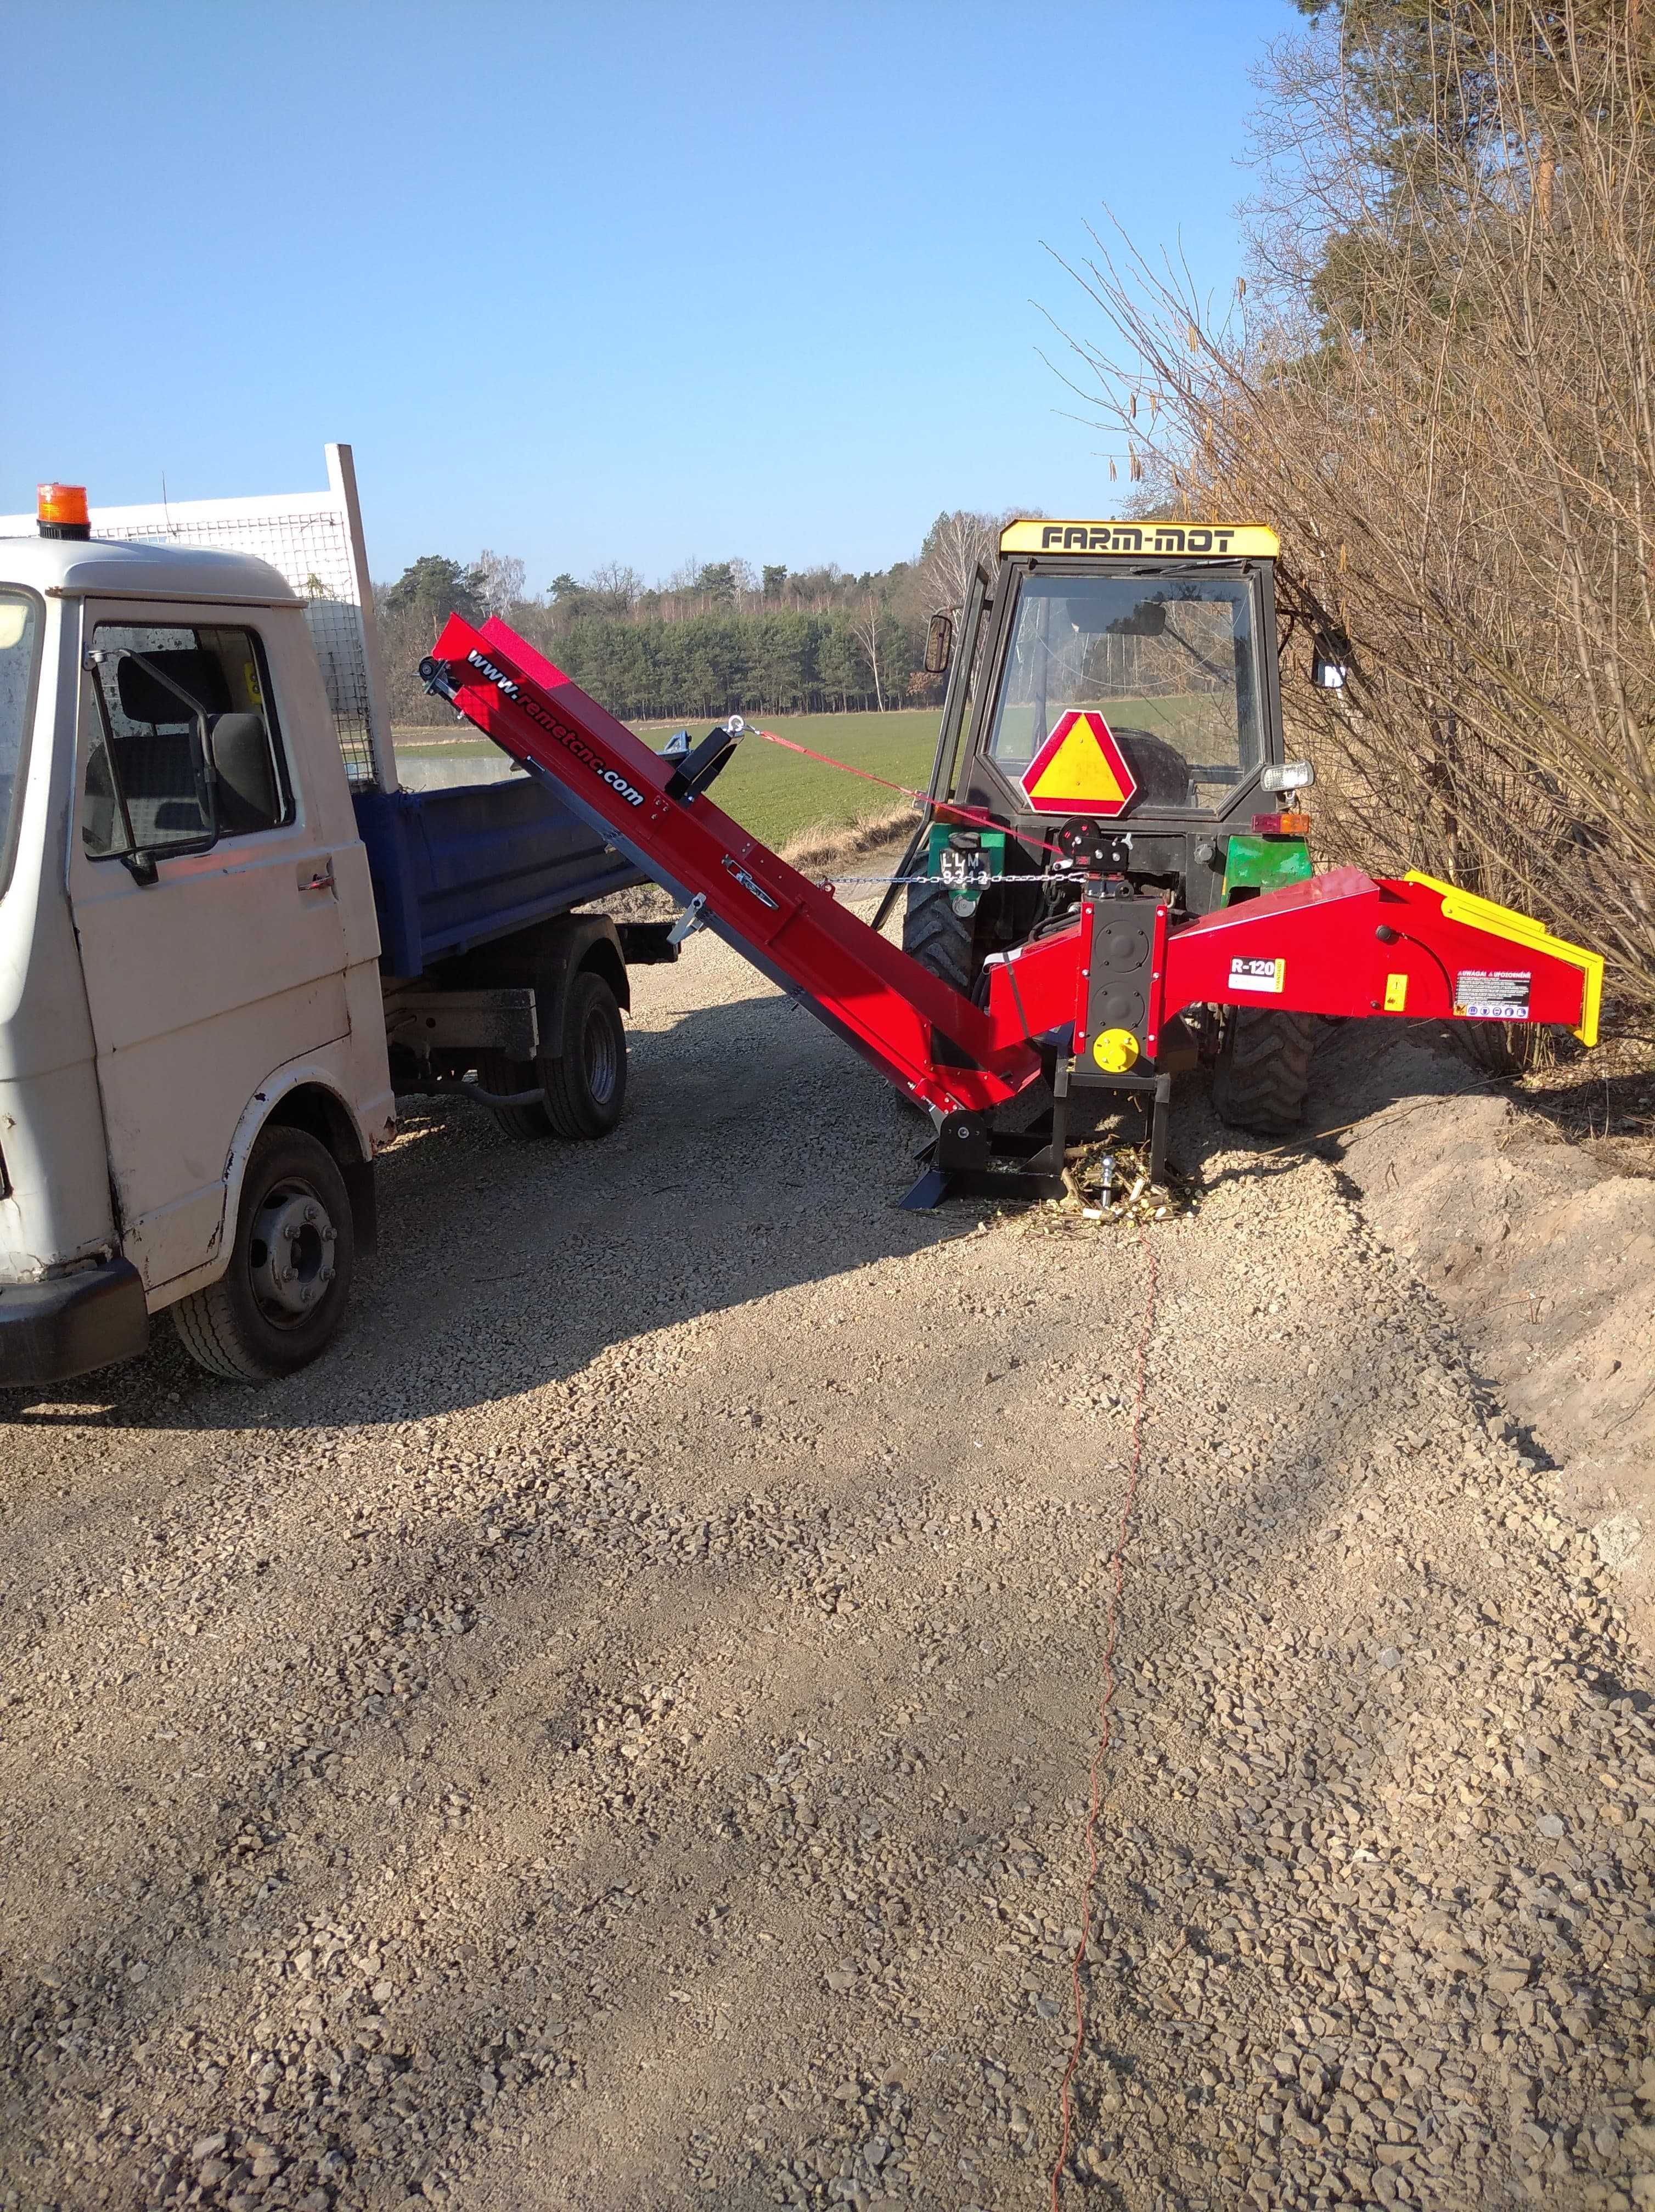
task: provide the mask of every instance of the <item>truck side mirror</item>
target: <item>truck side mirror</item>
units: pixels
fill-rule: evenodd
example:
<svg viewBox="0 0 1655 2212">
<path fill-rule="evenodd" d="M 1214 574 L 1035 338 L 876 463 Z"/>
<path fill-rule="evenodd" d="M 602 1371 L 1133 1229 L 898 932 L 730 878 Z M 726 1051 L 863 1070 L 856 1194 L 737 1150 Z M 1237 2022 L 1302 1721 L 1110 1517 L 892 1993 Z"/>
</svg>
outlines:
<svg viewBox="0 0 1655 2212">
<path fill-rule="evenodd" d="M 943 611 L 932 615 L 928 624 L 922 665 L 926 673 L 934 675 L 946 672 L 952 661 L 954 640 L 954 626 L 952 617 Z"/>
</svg>

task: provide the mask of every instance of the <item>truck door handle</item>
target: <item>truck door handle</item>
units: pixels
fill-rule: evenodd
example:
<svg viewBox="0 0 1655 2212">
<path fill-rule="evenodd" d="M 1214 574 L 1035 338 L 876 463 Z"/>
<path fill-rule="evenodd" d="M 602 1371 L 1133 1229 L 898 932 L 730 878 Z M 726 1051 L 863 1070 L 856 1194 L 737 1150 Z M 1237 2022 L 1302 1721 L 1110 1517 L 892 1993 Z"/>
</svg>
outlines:
<svg viewBox="0 0 1655 2212">
<path fill-rule="evenodd" d="M 335 883 L 332 855 L 322 863 L 307 862 L 300 864 L 297 878 L 299 890 L 303 892 L 334 890 Z"/>
</svg>

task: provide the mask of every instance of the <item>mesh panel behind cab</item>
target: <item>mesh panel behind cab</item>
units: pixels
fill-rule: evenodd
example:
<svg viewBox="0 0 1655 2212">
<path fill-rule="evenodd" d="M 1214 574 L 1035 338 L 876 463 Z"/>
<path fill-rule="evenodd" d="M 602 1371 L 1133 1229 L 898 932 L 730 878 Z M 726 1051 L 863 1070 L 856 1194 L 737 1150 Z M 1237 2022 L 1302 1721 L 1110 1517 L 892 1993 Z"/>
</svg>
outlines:
<svg viewBox="0 0 1655 2212">
<path fill-rule="evenodd" d="M 219 521 L 209 518 L 181 520 L 172 529 L 97 526 L 100 537 L 250 553 L 274 566 L 305 602 L 306 620 L 321 671 L 349 781 L 353 788 L 373 788 L 375 780 L 368 730 L 368 691 L 362 615 L 351 568 L 348 526 L 343 513 L 321 512 Z"/>
</svg>

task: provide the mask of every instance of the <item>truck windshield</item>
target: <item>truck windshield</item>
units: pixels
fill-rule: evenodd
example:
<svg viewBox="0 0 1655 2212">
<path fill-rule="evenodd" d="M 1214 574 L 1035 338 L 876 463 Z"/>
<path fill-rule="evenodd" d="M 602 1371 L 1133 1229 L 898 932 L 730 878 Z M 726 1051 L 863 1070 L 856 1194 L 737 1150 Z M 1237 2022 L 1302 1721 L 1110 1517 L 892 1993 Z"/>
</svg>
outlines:
<svg viewBox="0 0 1655 2212">
<path fill-rule="evenodd" d="M 0 891 L 9 883 L 11 871 L 16 805 L 21 788 L 40 637 L 39 603 L 26 594 L 0 587 Z"/>
<path fill-rule="evenodd" d="M 1242 578 L 1033 574 L 1023 581 L 989 743 L 990 753 L 1009 777 L 1018 779 L 1067 713 L 1087 708 L 1101 713 L 1136 780 L 1136 805 L 1214 813 L 1262 759 L 1251 588 Z"/>
</svg>

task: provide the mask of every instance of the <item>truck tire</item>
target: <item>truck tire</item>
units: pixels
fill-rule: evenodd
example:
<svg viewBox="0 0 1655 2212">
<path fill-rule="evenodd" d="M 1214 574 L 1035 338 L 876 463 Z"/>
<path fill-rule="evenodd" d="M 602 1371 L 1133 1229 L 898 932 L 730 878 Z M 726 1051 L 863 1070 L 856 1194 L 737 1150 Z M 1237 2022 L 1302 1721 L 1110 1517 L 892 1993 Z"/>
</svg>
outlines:
<svg viewBox="0 0 1655 2212">
<path fill-rule="evenodd" d="M 586 969 L 574 978 L 565 996 L 561 1055 L 540 1062 L 545 1090 L 545 1110 L 554 1133 L 569 1139 L 592 1139 L 607 1135 L 618 1122 L 624 1105 L 628 1072 L 627 1041 L 619 1006 L 609 984 L 601 975 Z"/>
<path fill-rule="evenodd" d="M 316 1139 L 299 1128 L 267 1127 L 254 1144 L 247 1163 L 229 1266 L 219 1281 L 180 1300 L 171 1308 L 177 1334 L 188 1354 L 207 1371 L 230 1380 L 254 1383 L 292 1373 L 317 1357 L 334 1334 L 347 1304 L 354 1263 L 354 1222 L 345 1182 L 332 1156 Z"/>
<path fill-rule="evenodd" d="M 500 1128 L 516 1141 L 537 1141 L 553 1135 L 578 1141 L 606 1136 L 619 1121 L 626 1093 L 628 1060 L 625 1030 L 618 1001 L 605 978 L 588 969 L 574 976 L 563 997 L 560 1054 L 524 1063 L 496 1051 L 485 1054 L 479 1070 L 485 1088 L 504 1094 L 542 1086 L 545 1103 L 489 1109 Z"/>
<path fill-rule="evenodd" d="M 483 1087 L 502 1096 L 541 1086 L 544 1070 L 539 1062 L 514 1060 L 499 1050 L 488 1050 L 481 1055 L 478 1070 Z M 496 1106 L 487 1109 L 502 1133 L 518 1142 L 539 1142 L 553 1133 L 544 1104 L 536 1103 L 515 1106 Z"/>
<path fill-rule="evenodd" d="M 1213 1103 L 1222 1121 L 1260 1133 L 1283 1133 L 1298 1127 L 1302 1120 L 1318 1024 L 1315 1016 L 1250 1007 L 1229 1007 L 1226 1012 L 1224 1031 L 1212 1085 Z"/>
<path fill-rule="evenodd" d="M 968 996 L 974 981 L 975 915 L 960 915 L 954 911 L 950 887 L 936 878 L 908 885 L 903 934 L 903 950 L 927 969 Z"/>
</svg>

